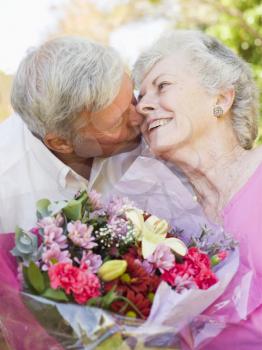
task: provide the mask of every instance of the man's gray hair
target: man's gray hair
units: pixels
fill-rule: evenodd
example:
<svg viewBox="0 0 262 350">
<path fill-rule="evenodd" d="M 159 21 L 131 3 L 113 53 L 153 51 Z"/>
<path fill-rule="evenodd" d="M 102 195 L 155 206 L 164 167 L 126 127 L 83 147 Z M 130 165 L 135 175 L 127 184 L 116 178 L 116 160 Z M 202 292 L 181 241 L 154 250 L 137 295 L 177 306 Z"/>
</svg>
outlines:
<svg viewBox="0 0 262 350">
<path fill-rule="evenodd" d="M 83 110 L 98 111 L 110 104 L 119 92 L 124 72 L 124 66 L 118 54 L 114 49 L 91 42 L 85 38 L 68 36 L 54 39 L 49 41 L 37 48 L 30 51 L 23 60 L 19 67 L 13 83 L 11 95 L 11 102 L 14 109 L 23 119 L 31 131 L 43 138 L 47 132 L 51 131 L 66 137 L 71 137 L 73 124 Z"/>
<path fill-rule="evenodd" d="M 258 130 L 258 95 L 256 86 L 254 82 L 250 68 L 244 61 L 216 39 L 196 30 L 175 30 L 160 37 L 151 47 L 141 54 L 135 64 L 133 72 L 133 77 L 137 88 L 141 86 L 142 81 L 155 64 L 164 58 L 178 52 L 184 52 L 188 57 L 189 62 L 196 70 L 204 87 L 211 93 L 216 94 L 219 90 L 234 87 L 235 91 L 235 98 L 231 109 L 232 117 L 232 126 L 241 146 L 246 149 L 250 149 L 257 136 Z"/>
</svg>

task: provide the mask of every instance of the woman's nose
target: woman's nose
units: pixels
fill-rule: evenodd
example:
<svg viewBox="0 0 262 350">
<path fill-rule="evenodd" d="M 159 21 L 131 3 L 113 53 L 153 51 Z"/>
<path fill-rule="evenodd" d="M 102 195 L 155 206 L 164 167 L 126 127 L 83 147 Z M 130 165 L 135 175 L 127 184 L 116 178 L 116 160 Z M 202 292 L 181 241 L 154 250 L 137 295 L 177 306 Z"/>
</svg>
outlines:
<svg viewBox="0 0 262 350">
<path fill-rule="evenodd" d="M 151 99 L 145 96 L 140 99 L 141 100 L 137 103 L 136 108 L 136 109 L 138 113 L 143 115 L 146 116 L 151 113 L 151 112 L 155 110 L 155 108 L 154 104 Z"/>
</svg>

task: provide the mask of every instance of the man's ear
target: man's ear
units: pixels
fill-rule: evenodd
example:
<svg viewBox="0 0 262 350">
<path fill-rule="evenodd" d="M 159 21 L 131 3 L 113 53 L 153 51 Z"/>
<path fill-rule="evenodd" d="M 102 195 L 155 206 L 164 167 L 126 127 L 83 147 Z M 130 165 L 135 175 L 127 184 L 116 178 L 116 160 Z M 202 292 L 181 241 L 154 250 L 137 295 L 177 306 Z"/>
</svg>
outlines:
<svg viewBox="0 0 262 350">
<path fill-rule="evenodd" d="M 66 139 L 61 137 L 56 134 L 52 133 L 47 133 L 44 138 L 43 140 L 45 145 L 50 149 L 55 152 L 59 153 L 68 154 L 73 153 L 73 146 L 71 142 Z"/>
<path fill-rule="evenodd" d="M 235 90 L 233 86 L 229 88 L 224 90 L 221 90 L 218 96 L 217 95 L 217 100 L 216 104 L 222 107 L 225 115 L 228 111 L 229 111 L 233 104 L 235 97 Z"/>
</svg>

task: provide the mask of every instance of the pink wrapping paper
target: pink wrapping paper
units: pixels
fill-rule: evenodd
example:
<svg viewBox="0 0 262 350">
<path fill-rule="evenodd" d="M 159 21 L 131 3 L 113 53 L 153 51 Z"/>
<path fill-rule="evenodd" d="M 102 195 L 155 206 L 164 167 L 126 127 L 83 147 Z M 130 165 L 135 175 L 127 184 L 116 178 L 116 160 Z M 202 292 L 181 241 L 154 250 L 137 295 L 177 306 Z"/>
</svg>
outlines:
<svg viewBox="0 0 262 350">
<path fill-rule="evenodd" d="M 19 283 L 17 279 L 17 266 L 16 259 L 12 257 L 9 251 L 14 247 L 14 234 L 0 234 L 0 315 L 0 319 L 2 331 L 8 344 L 12 350 L 62 350 L 62 348 L 56 341 L 56 340 L 48 335 L 44 328 L 42 328 L 22 302 L 19 291 Z"/>
</svg>

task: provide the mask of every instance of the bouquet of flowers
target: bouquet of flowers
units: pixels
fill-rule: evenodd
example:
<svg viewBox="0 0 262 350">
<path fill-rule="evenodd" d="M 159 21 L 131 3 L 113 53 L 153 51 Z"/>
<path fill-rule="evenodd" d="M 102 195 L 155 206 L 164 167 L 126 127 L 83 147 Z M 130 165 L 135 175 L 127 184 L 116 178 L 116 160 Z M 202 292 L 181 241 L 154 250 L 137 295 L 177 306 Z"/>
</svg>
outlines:
<svg viewBox="0 0 262 350">
<path fill-rule="evenodd" d="M 210 240 L 211 232 L 204 226 L 199 236 L 185 240 L 181 230 L 170 227 L 166 221 L 137 208 L 126 198 L 116 197 L 103 204 L 99 193 L 82 191 L 73 200 L 51 203 L 47 198 L 37 202 L 37 224 L 30 232 L 17 227 L 15 235 L 15 246 L 11 252 L 19 260 L 19 274 L 25 301 L 42 325 L 50 331 L 52 325 L 51 333 L 63 344 L 64 348 L 91 349 L 111 339 L 110 348 L 115 346 L 116 336 L 119 344 L 128 344 L 133 349 L 141 338 L 144 345 L 148 341 L 154 345 L 155 334 L 170 335 L 162 339 L 161 346 L 178 345 L 178 338 L 174 336 L 221 295 L 237 270 L 237 259 L 234 252 L 235 242 L 224 234 L 219 236 L 219 240 Z M 48 313 L 48 328 L 45 311 L 48 306 Z M 56 315 L 49 310 L 56 310 Z M 171 343 L 170 332 L 173 334 Z"/>
</svg>

